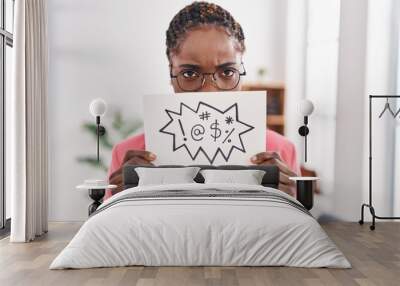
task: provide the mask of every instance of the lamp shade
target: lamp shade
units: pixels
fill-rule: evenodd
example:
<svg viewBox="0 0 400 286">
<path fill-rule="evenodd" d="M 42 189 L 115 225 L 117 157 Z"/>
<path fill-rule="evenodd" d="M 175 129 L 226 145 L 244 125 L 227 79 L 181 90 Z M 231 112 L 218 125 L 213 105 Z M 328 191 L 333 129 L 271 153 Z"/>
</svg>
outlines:
<svg viewBox="0 0 400 286">
<path fill-rule="evenodd" d="M 302 100 L 299 107 L 300 111 L 303 116 L 307 116 L 311 115 L 314 110 L 314 106 L 312 102 L 309 100 L 303 99 L 305 100 Z"/>
<path fill-rule="evenodd" d="M 90 113 L 95 117 L 99 116 L 103 116 L 106 112 L 107 108 L 107 104 L 106 103 L 103 99 L 99 98 L 92 100 L 89 106 Z"/>
</svg>

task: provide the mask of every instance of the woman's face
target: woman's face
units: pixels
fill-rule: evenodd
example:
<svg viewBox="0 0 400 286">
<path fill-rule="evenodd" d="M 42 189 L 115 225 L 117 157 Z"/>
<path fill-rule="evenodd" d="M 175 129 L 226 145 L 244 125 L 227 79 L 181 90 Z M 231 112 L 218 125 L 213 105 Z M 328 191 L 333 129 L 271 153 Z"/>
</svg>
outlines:
<svg viewBox="0 0 400 286">
<path fill-rule="evenodd" d="M 231 37 L 221 28 L 210 26 L 204 26 L 206 27 L 196 28 L 188 32 L 180 44 L 178 50 L 170 56 L 171 71 L 173 76 L 180 74 L 185 76 L 188 80 L 193 77 L 201 73 L 213 73 L 217 71 L 216 77 L 221 78 L 221 82 L 228 81 L 232 74 L 233 69 L 242 71 L 241 63 L 242 53 L 239 48 L 239 45 L 235 39 Z M 205 80 L 204 85 L 196 91 L 206 92 L 215 91 L 221 91 L 213 80 L 211 75 L 207 75 Z M 176 78 L 172 78 L 171 81 L 174 91 L 177 93 L 186 91 L 179 86 Z M 236 91 L 241 89 L 241 80 L 232 91 Z"/>
</svg>

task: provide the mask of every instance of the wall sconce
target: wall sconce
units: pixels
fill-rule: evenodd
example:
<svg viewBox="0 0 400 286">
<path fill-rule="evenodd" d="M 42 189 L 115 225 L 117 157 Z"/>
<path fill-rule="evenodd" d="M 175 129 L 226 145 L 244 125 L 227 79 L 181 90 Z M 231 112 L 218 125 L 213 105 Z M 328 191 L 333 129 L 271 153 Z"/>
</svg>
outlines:
<svg viewBox="0 0 400 286">
<path fill-rule="evenodd" d="M 314 106 L 312 102 L 309 100 L 304 99 L 300 104 L 300 111 L 301 113 L 304 117 L 304 125 L 302 126 L 298 129 L 299 134 L 304 137 L 305 143 L 305 147 L 304 152 L 305 162 L 307 162 L 307 135 L 309 134 L 308 121 L 308 116 L 311 115 L 314 110 Z"/>
<path fill-rule="evenodd" d="M 99 144 L 100 136 L 102 136 L 106 133 L 106 129 L 101 125 L 100 124 L 100 117 L 105 115 L 107 109 L 107 105 L 105 101 L 101 98 L 97 98 L 97 99 L 92 100 L 89 106 L 90 113 L 96 118 L 96 124 L 97 144 L 97 160 L 99 163 Z"/>
<path fill-rule="evenodd" d="M 315 182 L 320 179 L 317 177 L 291 177 L 288 179 L 295 181 L 297 187 L 296 196 L 297 200 L 301 202 L 306 209 L 311 210 L 313 206 L 314 187 L 313 186 Z M 299 107 L 300 111 L 304 118 L 304 125 L 298 129 L 299 134 L 305 138 L 305 148 L 304 152 L 305 158 L 305 162 L 307 162 L 307 135 L 309 134 L 308 121 L 308 116 L 311 115 L 314 110 L 314 104 L 309 100 L 302 100 Z"/>
</svg>

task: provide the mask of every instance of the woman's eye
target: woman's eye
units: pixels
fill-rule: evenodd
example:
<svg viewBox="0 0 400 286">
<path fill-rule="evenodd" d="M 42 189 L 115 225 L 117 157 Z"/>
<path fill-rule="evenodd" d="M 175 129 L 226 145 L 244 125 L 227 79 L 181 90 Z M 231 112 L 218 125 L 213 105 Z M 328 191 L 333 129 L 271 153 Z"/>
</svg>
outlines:
<svg viewBox="0 0 400 286">
<path fill-rule="evenodd" d="M 183 77 L 186 79 L 195 79 L 200 76 L 199 75 L 196 71 L 195 71 L 190 70 L 182 72 Z"/>
<path fill-rule="evenodd" d="M 230 69 L 227 69 L 222 71 L 222 76 L 225 77 L 232 77 L 234 74 L 235 73 L 234 70 Z"/>
</svg>

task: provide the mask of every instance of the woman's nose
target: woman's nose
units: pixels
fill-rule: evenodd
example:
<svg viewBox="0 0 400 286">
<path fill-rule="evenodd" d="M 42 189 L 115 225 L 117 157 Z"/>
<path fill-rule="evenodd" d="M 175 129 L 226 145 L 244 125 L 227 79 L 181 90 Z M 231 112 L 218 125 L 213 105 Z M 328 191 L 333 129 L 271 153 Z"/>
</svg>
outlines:
<svg viewBox="0 0 400 286">
<path fill-rule="evenodd" d="M 216 84 L 213 79 L 212 75 L 206 75 L 204 81 L 204 83 L 202 87 L 199 91 L 202 92 L 212 92 L 219 91 L 218 86 L 217 88 Z"/>
</svg>

